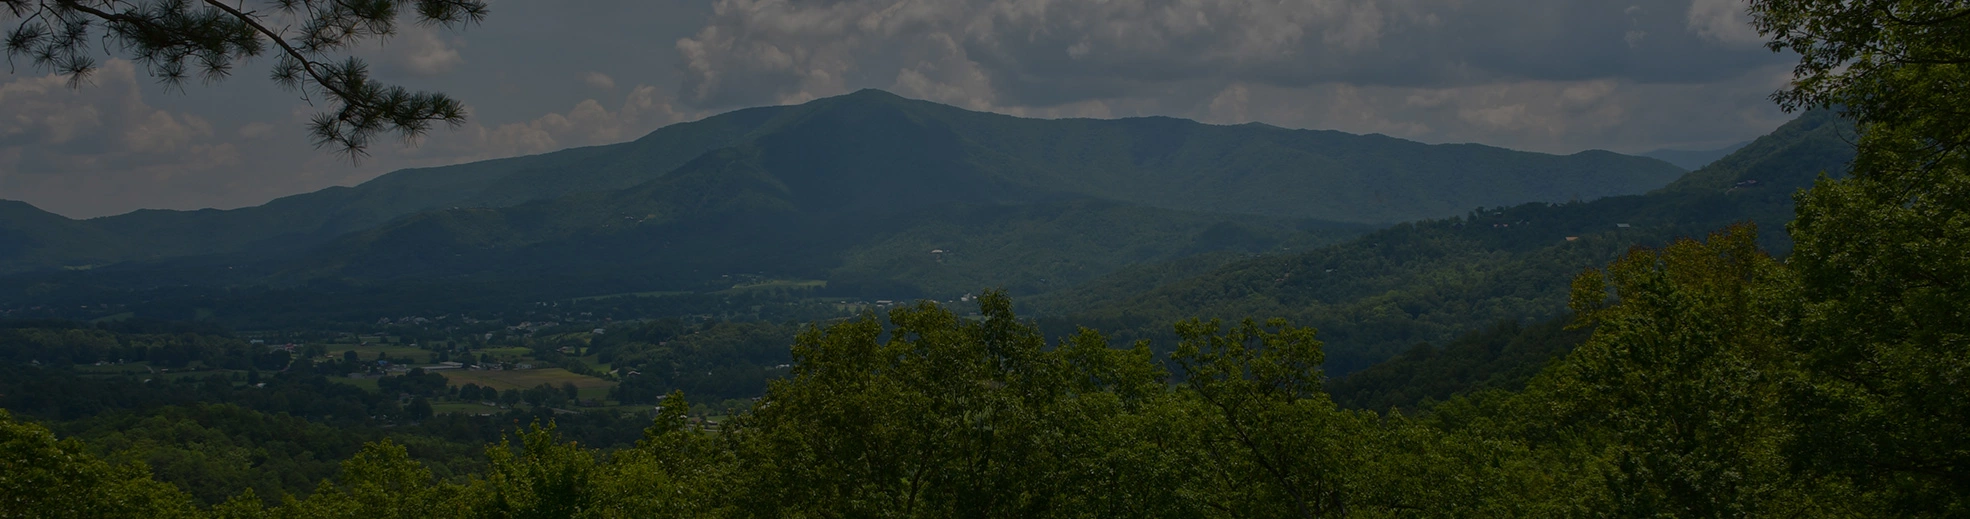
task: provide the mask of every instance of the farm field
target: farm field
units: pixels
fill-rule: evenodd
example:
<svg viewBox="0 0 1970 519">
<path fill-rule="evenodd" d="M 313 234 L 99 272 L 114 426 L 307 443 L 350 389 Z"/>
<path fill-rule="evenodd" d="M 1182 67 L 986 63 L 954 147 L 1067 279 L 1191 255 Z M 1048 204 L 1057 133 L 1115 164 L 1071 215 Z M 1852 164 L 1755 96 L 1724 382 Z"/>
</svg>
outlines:
<svg viewBox="0 0 1970 519">
<path fill-rule="evenodd" d="M 450 385 L 460 386 L 471 383 L 500 390 L 513 389 L 528 389 L 543 384 L 559 387 L 565 383 L 573 383 L 580 391 L 582 398 L 596 398 L 606 394 L 608 388 L 615 386 L 615 382 L 573 373 L 561 368 L 491 371 L 489 370 L 445 370 L 436 372 L 446 377 Z"/>
</svg>

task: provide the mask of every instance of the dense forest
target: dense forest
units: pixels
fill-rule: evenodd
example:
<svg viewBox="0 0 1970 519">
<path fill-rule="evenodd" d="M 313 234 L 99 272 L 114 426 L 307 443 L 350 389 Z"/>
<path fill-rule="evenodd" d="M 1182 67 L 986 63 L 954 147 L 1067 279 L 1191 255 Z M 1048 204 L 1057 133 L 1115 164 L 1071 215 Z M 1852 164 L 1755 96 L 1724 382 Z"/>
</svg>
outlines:
<svg viewBox="0 0 1970 519">
<path fill-rule="evenodd" d="M 1741 222 L 1691 233 L 1707 216 L 1657 223 L 1654 245 L 1602 252 L 1591 234 L 1552 248 L 1550 237 L 1503 234 L 1526 215 L 1600 211 L 1590 204 L 1529 206 L 1404 227 L 1451 231 L 1496 217 L 1498 234 L 1464 238 L 1463 253 L 1507 259 L 1439 286 L 1482 291 L 1522 282 L 1534 303 L 1556 276 L 1567 311 L 1515 315 L 1445 310 L 1438 342 L 1389 351 L 1394 360 L 1330 380 L 1326 338 L 1272 301 L 1300 309 L 1324 290 L 1370 290 L 1292 281 L 1331 269 L 1421 269 L 1428 261 L 1357 265 L 1348 248 L 1242 263 L 1143 297 L 1146 302 L 1265 282 L 1271 287 L 1227 294 L 1202 319 L 1108 309 L 1124 326 L 1021 319 L 1005 291 L 983 292 L 976 312 L 927 300 L 799 326 L 756 321 L 653 321 L 574 334 L 512 338 L 513 350 L 580 369 L 588 355 L 674 377 L 617 386 L 618 397 L 654 403 L 654 416 L 555 412 L 551 385 L 498 414 L 432 416 L 424 406 L 455 391 L 421 372 L 396 376 L 393 398 L 331 383 L 267 348 L 195 323 L 11 323 L 0 390 L 0 517 L 1329 517 L 1333 516 L 1962 517 L 1970 512 L 1970 402 L 1962 379 L 1970 350 L 1970 119 L 1964 116 L 1970 8 L 1948 2 L 1752 1 L 1755 24 L 1776 49 L 1800 54 L 1796 79 L 1774 97 L 1787 108 L 1852 125 L 1855 151 L 1802 190 L 1740 193 L 1737 177 L 1695 174 L 1659 193 L 1693 215 L 1724 195 L 1785 199 L 1723 216 Z M 83 379 L 75 367 L 136 359 L 155 366 L 216 366 L 253 373 L 251 380 L 131 374 Z M 739 396 L 734 380 L 765 390 L 718 422 L 702 420 L 690 391 Z M 388 364 L 350 351 L 342 365 L 331 352 L 307 352 L 312 367 L 342 371 Z M 1396 230 L 1358 242 L 1426 257 L 1434 249 Z M 691 377 L 704 366 L 755 366 L 785 360 L 785 373 Z M 1598 258 L 1593 266 L 1504 277 L 1498 272 Z M 1462 292 L 1417 290 L 1456 310 Z M 1794 215 L 1782 231 L 1765 218 L 1785 207 Z M 1780 152 L 1751 144 L 1735 158 Z M 1171 273 L 1145 269 L 1126 274 L 1158 279 Z"/>
</svg>

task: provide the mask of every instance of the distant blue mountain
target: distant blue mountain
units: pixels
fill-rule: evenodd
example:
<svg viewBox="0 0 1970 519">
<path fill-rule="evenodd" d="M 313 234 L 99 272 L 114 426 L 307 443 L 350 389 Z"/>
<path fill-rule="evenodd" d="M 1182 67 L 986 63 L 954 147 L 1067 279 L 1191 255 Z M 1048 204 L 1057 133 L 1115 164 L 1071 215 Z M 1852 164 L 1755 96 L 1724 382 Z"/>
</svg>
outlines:
<svg viewBox="0 0 1970 519">
<path fill-rule="evenodd" d="M 1666 186 L 1685 173 L 1661 161 L 1597 150 L 1562 156 L 1468 144 L 1431 145 L 1384 136 L 1287 129 L 1258 124 L 1223 126 L 1165 117 L 1041 120 L 978 112 L 869 90 L 798 105 L 748 109 L 661 129 L 636 141 L 486 162 L 395 172 L 355 187 L 333 188 L 232 211 L 146 211 L 75 222 L 20 204 L 0 208 L 0 236 L 18 236 L 13 247 L 0 247 L 0 273 L 109 266 L 147 284 L 156 282 L 145 265 L 259 265 L 272 276 L 251 277 L 227 267 L 239 283 L 377 282 L 411 279 L 523 280 L 564 286 L 692 287 L 741 274 L 872 284 L 899 283 L 942 294 L 998 285 L 1042 291 L 1090 279 L 1126 265 L 1216 251 L 1256 251 L 1328 241 L 1358 229 L 1462 213 L 1472 208 L 1638 194 Z"/>
<path fill-rule="evenodd" d="M 1743 141 L 1723 148 L 1704 150 L 1659 149 L 1641 154 L 1640 156 L 1658 159 L 1690 171 L 1695 171 L 1744 147 L 1754 141 Z"/>
</svg>

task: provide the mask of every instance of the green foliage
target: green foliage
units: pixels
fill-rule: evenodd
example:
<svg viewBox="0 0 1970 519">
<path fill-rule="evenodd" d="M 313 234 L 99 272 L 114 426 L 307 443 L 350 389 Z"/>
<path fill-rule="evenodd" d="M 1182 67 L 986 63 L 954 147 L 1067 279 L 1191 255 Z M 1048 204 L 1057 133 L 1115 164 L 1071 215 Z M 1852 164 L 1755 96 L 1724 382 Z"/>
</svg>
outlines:
<svg viewBox="0 0 1970 519">
<path fill-rule="evenodd" d="M 1550 363 L 1563 357 L 1588 338 L 1592 330 L 1583 328 L 1565 329 L 1571 317 L 1562 317 L 1527 325 L 1511 320 L 1469 332 L 1439 347 L 1421 343 L 1388 360 L 1347 375 L 1329 379 L 1326 388 L 1338 404 L 1350 408 L 1381 411 L 1394 409 L 1411 410 L 1426 409 L 1455 395 L 1491 389 L 1517 391 Z"/>
<path fill-rule="evenodd" d="M 151 480 L 143 465 L 112 465 L 92 455 L 76 440 L 57 440 L 51 431 L 34 424 L 16 421 L 11 415 L 0 409 L 0 517 L 75 518 L 160 518 L 193 517 L 195 511 L 188 497 L 169 485 Z"/>
<path fill-rule="evenodd" d="M 304 501 L 289 501 L 277 516 L 295 516 L 313 518 L 355 518 L 370 517 L 411 519 L 418 518 L 460 517 L 464 515 L 457 505 L 460 489 L 434 480 L 429 470 L 410 459 L 404 447 L 386 441 L 365 445 L 363 450 L 344 463 L 336 485 L 325 481 Z"/>
<path fill-rule="evenodd" d="M 1773 96 L 1788 108 L 1838 106 L 1860 126 L 1859 154 L 1847 179 L 1822 181 L 1799 197 L 1799 217 L 1790 228 L 1799 245 L 1793 260 L 1806 304 L 1798 343 L 1809 373 L 1797 393 L 1796 419 L 1806 425 L 1794 459 L 1851 479 L 1857 488 L 1892 504 L 1895 515 L 1948 516 L 1970 512 L 1970 457 L 1959 447 L 1970 441 L 1970 397 L 1959 380 L 1963 366 L 1970 365 L 1970 288 L 1962 280 L 1970 278 L 1970 121 L 1961 114 L 1970 98 L 1960 87 L 1970 72 L 1970 43 L 1963 36 L 1970 25 L 1970 8 L 1955 2 L 1760 0 L 1751 5 L 1755 23 L 1774 49 L 1796 50 L 1801 56 L 1791 87 Z"/>
<path fill-rule="evenodd" d="M 1533 391 L 1552 395 L 1561 423 L 1585 424 L 1608 433 L 1611 444 L 1602 454 L 1613 508 L 1628 516 L 1702 516 L 1785 515 L 1820 510 L 1843 501 L 1815 485 L 1816 479 L 1795 475 L 1781 451 L 1791 434 L 1782 416 L 1781 388 L 1794 378 L 1794 357 L 1787 347 L 1800 311 L 1796 283 L 1780 264 L 1757 249 L 1753 229 L 1741 225 L 1712 235 L 1708 241 L 1681 240 L 1662 249 L 1634 251 L 1605 270 L 1585 273 L 1573 283 L 1572 306 L 1582 324 L 1594 325 L 1595 335 L 1546 375 Z"/>
<path fill-rule="evenodd" d="M 1205 428 L 1206 450 L 1221 454 L 1212 467 L 1221 471 L 1212 493 L 1223 497 L 1212 504 L 1237 516 L 1308 517 L 1346 514 L 1349 510 L 1347 469 L 1360 465 L 1364 420 L 1339 411 L 1320 393 L 1322 352 L 1313 330 L 1288 327 L 1282 319 L 1266 323 L 1278 331 L 1268 332 L 1249 319 L 1228 333 L 1220 334 L 1220 323 L 1192 321 L 1177 324 L 1177 332 L 1184 340 L 1172 355 L 1186 376 L 1185 380 L 1210 417 Z"/>
<path fill-rule="evenodd" d="M 1058 421 L 1074 418 L 1074 395 L 1064 392 L 1059 354 L 1044 351 L 1044 338 L 1012 317 L 1008 298 L 988 294 L 981 305 L 984 321 L 967 321 L 928 303 L 891 312 L 887 341 L 878 341 L 886 332 L 873 316 L 802 333 L 793 348 L 797 367 L 789 380 L 774 382 L 754 412 L 733 424 L 744 471 L 739 478 L 740 509 L 757 516 L 978 517 L 1035 517 L 1058 509 L 1053 496 L 1072 495 L 1055 485 L 1075 468 L 1074 442 Z M 769 462 L 765 460 L 813 460 L 807 463 Z"/>
</svg>

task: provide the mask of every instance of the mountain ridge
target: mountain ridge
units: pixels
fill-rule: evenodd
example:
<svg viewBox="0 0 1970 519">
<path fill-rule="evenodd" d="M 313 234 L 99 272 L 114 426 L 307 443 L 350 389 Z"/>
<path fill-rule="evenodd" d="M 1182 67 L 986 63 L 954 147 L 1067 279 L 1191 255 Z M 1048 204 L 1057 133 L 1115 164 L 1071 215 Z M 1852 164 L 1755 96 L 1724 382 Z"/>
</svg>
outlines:
<svg viewBox="0 0 1970 519">
<path fill-rule="evenodd" d="M 1560 157 L 1477 145 L 1431 145 L 1382 136 L 1359 136 L 1332 131 L 1283 129 L 1264 125 L 1211 125 L 1173 118 L 1083 119 L 1042 120 L 971 111 L 871 89 L 796 105 L 744 109 L 665 127 L 630 142 L 442 167 L 399 170 L 353 187 L 334 187 L 233 210 L 149 211 L 67 222 L 21 216 L 13 225 L 71 229 L 76 241 L 41 240 L 0 253 L 0 273 L 217 255 L 264 257 L 298 254 L 424 212 L 469 208 L 508 208 L 565 198 L 634 190 L 722 153 L 749 154 L 789 191 L 797 208 L 875 212 L 922 209 L 942 203 L 1022 203 L 1077 195 L 1175 211 L 1382 225 L 1415 218 L 1453 214 L 1475 206 L 1638 193 L 1666 185 L 1682 172 L 1653 159 L 1589 152 Z M 834 167 L 845 154 L 871 158 L 852 167 Z M 617 203 L 624 198 L 588 197 L 589 203 Z"/>
<path fill-rule="evenodd" d="M 1026 301 L 1032 312 L 1049 315 L 1053 334 L 1064 334 L 1079 326 L 1118 331 L 1117 339 L 1168 338 L 1167 323 L 1186 318 L 1284 317 L 1322 330 L 1332 372 L 1343 374 L 1383 361 L 1421 342 L 1444 343 L 1460 333 L 1508 319 L 1549 319 L 1564 311 L 1569 280 L 1584 268 L 1600 268 L 1634 246 L 1659 246 L 1677 238 L 1702 236 L 1735 223 L 1757 224 L 1761 248 L 1782 256 L 1792 247 L 1784 227 L 1793 217 L 1792 194 L 1824 175 L 1838 175 L 1854 155 L 1851 124 L 1830 111 L 1811 111 L 1730 155 L 1651 193 L 1564 204 L 1533 203 L 1476 210 L 1460 217 L 1404 223 L 1312 251 L 1231 262 L 1174 275 L 1146 269 L 1159 277 L 1154 284 L 1126 277 L 1098 279 L 1080 288 Z"/>
</svg>

